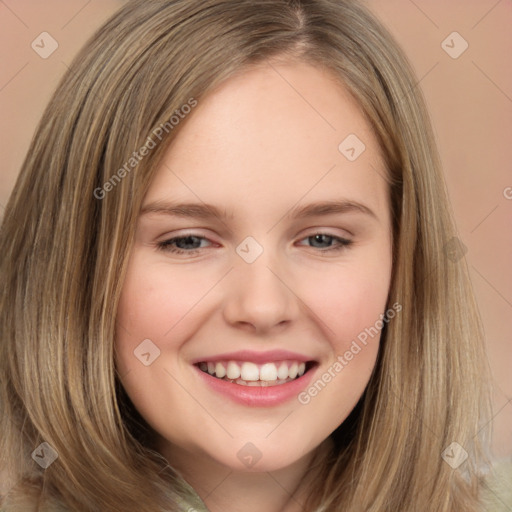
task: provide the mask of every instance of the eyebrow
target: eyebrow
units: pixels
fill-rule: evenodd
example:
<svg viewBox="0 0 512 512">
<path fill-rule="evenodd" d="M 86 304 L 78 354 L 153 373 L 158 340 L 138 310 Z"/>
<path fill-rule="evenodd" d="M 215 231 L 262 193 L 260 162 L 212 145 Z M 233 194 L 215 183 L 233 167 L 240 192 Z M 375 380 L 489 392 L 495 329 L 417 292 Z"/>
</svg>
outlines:
<svg viewBox="0 0 512 512">
<path fill-rule="evenodd" d="M 314 203 L 300 207 L 294 208 L 285 216 L 289 218 L 305 218 L 309 217 L 336 214 L 353 213 L 351 212 L 362 213 L 377 218 L 376 214 L 367 206 L 358 202 L 346 200 L 342 200 L 338 201 L 326 201 Z"/>
<path fill-rule="evenodd" d="M 214 205 L 203 203 L 170 203 L 161 201 L 157 201 L 144 206 L 141 210 L 141 215 L 152 213 L 181 217 L 202 219 L 223 218 L 234 218 L 233 212 L 228 214 L 226 208 L 222 211 Z M 304 206 L 297 206 L 289 210 L 283 217 L 300 219 L 318 216 L 324 216 L 333 214 L 358 213 L 362 213 L 377 218 L 376 214 L 367 206 L 358 202 L 346 200 L 341 200 L 337 201 L 324 201 L 312 203 Z"/>
<path fill-rule="evenodd" d="M 141 215 L 152 213 L 163 214 L 174 216 L 183 217 L 203 219 L 210 219 L 215 217 L 220 218 L 233 218 L 232 214 L 228 215 L 226 210 L 222 211 L 215 206 L 204 203 L 171 203 L 158 201 L 144 206 L 141 210 Z"/>
</svg>

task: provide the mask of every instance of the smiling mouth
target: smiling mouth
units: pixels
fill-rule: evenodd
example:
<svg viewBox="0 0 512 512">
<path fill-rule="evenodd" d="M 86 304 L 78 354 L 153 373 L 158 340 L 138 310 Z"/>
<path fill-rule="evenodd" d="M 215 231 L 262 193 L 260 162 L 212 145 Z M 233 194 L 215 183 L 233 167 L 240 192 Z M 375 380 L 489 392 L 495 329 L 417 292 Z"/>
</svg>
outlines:
<svg viewBox="0 0 512 512">
<path fill-rule="evenodd" d="M 317 365 L 315 361 L 310 361 L 306 362 L 290 360 L 281 361 L 258 364 L 251 362 L 233 361 L 201 362 L 196 365 L 204 372 L 215 378 L 236 384 L 248 386 L 257 386 L 262 387 L 282 385 L 298 379 Z"/>
</svg>

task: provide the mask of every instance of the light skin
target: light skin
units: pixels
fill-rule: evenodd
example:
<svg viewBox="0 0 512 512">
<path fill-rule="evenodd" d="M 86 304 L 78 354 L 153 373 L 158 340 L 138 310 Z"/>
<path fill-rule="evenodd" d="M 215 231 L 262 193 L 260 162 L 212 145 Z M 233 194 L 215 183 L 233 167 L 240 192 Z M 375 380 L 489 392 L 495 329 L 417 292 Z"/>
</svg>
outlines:
<svg viewBox="0 0 512 512">
<path fill-rule="evenodd" d="M 377 142 L 355 101 L 329 73 L 304 63 L 276 61 L 241 72 L 201 100 L 168 150 L 145 197 L 117 315 L 116 363 L 122 383 L 135 406 L 156 433 L 159 450 L 198 492 L 212 512 L 300 511 L 306 486 L 301 480 L 319 449 L 331 449 L 329 435 L 344 421 L 364 391 L 376 361 L 379 339 L 373 339 L 305 406 L 296 397 L 273 407 L 252 407 L 235 402 L 206 385 L 191 363 L 198 358 L 245 349 L 261 352 L 279 348 L 307 355 L 318 363 L 312 383 L 322 377 L 364 329 L 374 325 L 386 309 L 392 265 L 391 222 L 384 163 Z M 154 209 L 179 202 L 216 206 L 220 216 L 205 217 L 179 216 Z M 337 147 L 350 134 L 356 134 L 367 148 L 355 161 L 349 161 Z M 247 263 L 235 250 L 248 235 L 254 238 L 264 251 L 253 263 Z M 147 367 L 134 356 L 135 348 L 147 338 L 160 350 L 160 356 Z M 335 212 L 296 216 L 298 209 L 320 202 L 343 203 Z M 262 453 L 259 462 L 249 469 L 236 455 L 250 441 Z M 198 238 L 175 240 L 167 248 L 182 248 L 180 254 L 158 249 L 159 242 L 191 235 Z"/>
</svg>

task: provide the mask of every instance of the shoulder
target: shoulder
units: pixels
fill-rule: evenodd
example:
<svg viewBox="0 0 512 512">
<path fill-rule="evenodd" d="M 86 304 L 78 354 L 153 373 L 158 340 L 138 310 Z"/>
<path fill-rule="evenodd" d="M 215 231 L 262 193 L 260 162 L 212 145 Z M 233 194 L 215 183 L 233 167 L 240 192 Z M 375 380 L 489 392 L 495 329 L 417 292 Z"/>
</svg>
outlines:
<svg viewBox="0 0 512 512">
<path fill-rule="evenodd" d="M 482 499 L 483 511 L 488 512 L 510 512 L 512 509 L 512 459 L 508 460 L 504 460 L 494 463 L 492 468 L 483 481 L 482 492 Z"/>
</svg>

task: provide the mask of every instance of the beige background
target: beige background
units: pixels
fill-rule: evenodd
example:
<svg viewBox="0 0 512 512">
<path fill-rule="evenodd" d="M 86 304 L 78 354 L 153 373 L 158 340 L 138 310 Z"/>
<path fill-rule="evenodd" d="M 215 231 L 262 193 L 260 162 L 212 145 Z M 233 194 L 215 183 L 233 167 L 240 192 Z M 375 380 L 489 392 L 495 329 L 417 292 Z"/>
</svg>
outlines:
<svg viewBox="0 0 512 512">
<path fill-rule="evenodd" d="M 494 402 L 493 449 L 496 457 L 512 457 L 512 275 L 510 268 L 512 261 L 512 63 L 512 1 L 505 0 L 366 0 L 370 6 L 393 32 L 413 63 L 430 107 L 461 239 L 468 248 L 467 256 L 485 327 L 496 388 Z M 3 212 L 36 125 L 52 91 L 76 52 L 94 30 L 121 4 L 121 0 L 0 0 L 0 48 L 2 65 L 0 69 L 0 138 L 2 161 L 0 177 L 0 217 Z M 455 30 L 470 44 L 466 51 L 454 60 L 443 50 L 442 42 Z M 42 32 L 48 32 L 58 43 L 58 50 L 44 60 L 30 46 Z M 453 47 L 452 52 L 461 49 L 462 40 L 448 38 L 445 44 Z"/>
</svg>

